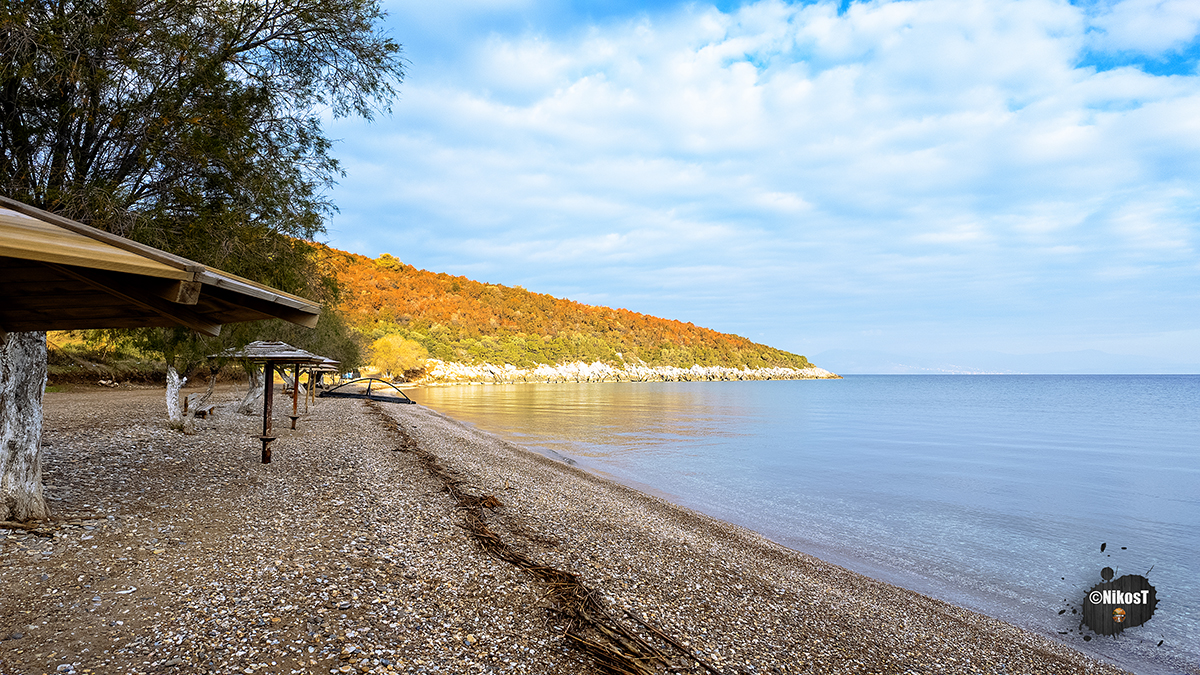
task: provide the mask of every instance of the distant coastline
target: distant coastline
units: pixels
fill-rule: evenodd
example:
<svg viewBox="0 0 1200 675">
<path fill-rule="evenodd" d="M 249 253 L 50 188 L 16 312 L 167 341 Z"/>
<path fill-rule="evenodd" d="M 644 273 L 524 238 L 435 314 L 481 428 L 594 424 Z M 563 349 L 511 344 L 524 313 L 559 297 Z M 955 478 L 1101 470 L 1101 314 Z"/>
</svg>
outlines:
<svg viewBox="0 0 1200 675">
<path fill-rule="evenodd" d="M 428 385 L 592 382 L 662 382 L 821 379 L 841 379 L 841 376 L 819 367 L 793 368 L 784 367 L 740 368 L 694 365 L 688 368 L 626 364 L 614 366 L 601 362 L 587 363 L 580 361 L 551 366 L 542 364 L 532 368 L 522 368 L 509 364 L 467 364 L 431 360 L 424 376 L 414 380 L 409 384 Z"/>
</svg>

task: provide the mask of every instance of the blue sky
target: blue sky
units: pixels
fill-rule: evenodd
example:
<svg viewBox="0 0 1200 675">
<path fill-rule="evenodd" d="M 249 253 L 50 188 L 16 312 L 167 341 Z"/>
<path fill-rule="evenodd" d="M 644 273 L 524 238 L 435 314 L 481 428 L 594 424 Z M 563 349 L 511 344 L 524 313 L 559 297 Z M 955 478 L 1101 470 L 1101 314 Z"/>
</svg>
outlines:
<svg viewBox="0 0 1200 675">
<path fill-rule="evenodd" d="M 327 126 L 347 174 L 331 195 L 341 210 L 329 224 L 329 244 L 374 257 L 386 251 L 418 267 L 696 323 L 807 355 L 844 348 L 930 354 L 980 349 L 1022 354 L 1091 349 L 1200 364 L 1200 3 L 1189 0 L 1066 3 L 1046 0 L 916 0 L 904 2 L 584 3 L 500 0 L 466 2 L 389 1 L 388 30 L 405 48 L 410 70 L 392 114 L 374 121 L 334 120 Z"/>
</svg>

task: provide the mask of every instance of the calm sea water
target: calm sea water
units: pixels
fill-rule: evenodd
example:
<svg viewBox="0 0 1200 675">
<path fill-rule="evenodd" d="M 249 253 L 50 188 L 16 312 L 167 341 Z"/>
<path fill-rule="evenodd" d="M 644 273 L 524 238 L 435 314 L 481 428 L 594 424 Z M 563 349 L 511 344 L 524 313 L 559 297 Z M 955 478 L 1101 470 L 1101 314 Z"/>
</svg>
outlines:
<svg viewBox="0 0 1200 675">
<path fill-rule="evenodd" d="M 465 386 L 411 390 L 416 401 L 530 448 L 563 458 L 708 514 L 761 532 L 778 542 L 869 575 L 1016 623 L 1143 673 L 1180 673 L 1200 662 L 1200 376 L 849 376 L 845 380 L 689 383 L 626 383 Z M 1157 589 L 1159 608 L 1149 622 L 1114 638 L 1083 639 L 1075 610 L 1106 565 L 1123 574 L 1146 574 Z"/>
</svg>

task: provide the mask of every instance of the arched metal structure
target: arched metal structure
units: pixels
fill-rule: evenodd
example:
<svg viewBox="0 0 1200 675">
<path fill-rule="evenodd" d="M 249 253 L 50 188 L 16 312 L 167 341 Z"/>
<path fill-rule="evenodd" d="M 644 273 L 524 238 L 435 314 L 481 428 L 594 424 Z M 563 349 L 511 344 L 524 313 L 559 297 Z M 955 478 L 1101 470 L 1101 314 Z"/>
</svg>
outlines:
<svg viewBox="0 0 1200 675">
<path fill-rule="evenodd" d="M 415 404 L 415 401 L 411 399 L 393 383 L 377 378 L 358 378 L 321 392 L 318 397 L 339 398 L 352 398 L 394 403 Z M 374 383 L 380 383 L 393 389 L 399 396 L 372 394 L 371 390 Z M 368 384 L 365 392 L 349 390 L 345 391 L 341 390 L 352 385 L 358 385 L 364 382 Z"/>
</svg>

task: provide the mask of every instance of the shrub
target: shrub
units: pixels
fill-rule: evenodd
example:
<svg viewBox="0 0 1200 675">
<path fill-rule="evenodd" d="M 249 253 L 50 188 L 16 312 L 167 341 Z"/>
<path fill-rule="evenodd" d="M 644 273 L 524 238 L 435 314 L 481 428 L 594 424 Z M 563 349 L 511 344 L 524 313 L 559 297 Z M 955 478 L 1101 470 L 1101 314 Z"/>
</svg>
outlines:
<svg viewBox="0 0 1200 675">
<path fill-rule="evenodd" d="M 391 377 L 401 376 L 408 372 L 422 370 L 428 357 L 428 353 L 424 347 L 418 343 L 396 334 L 391 334 L 377 339 L 371 346 L 372 364 Z"/>
</svg>

